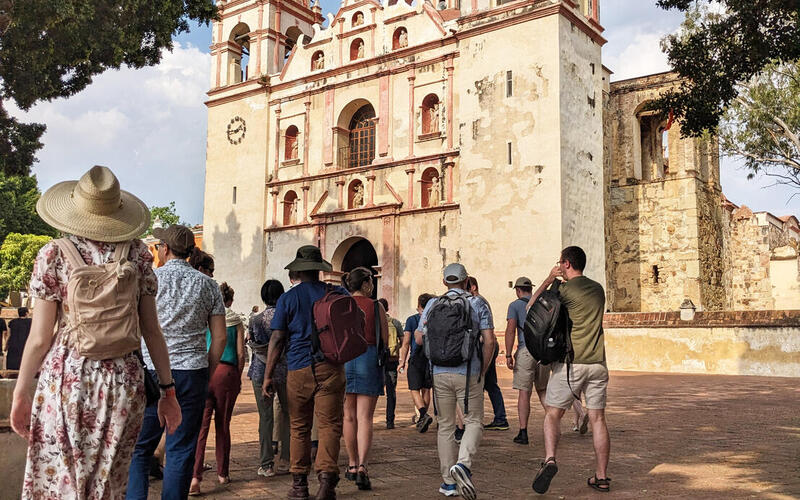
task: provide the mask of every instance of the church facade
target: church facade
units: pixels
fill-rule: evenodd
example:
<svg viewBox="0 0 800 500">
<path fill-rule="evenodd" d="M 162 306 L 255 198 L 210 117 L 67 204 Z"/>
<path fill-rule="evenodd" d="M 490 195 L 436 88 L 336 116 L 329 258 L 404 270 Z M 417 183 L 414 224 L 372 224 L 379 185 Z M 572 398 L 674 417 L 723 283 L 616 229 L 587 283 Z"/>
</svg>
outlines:
<svg viewBox="0 0 800 500">
<path fill-rule="evenodd" d="M 538 283 L 555 264 L 564 245 L 580 245 L 588 254 L 587 275 L 607 286 L 610 310 L 637 311 L 676 310 L 686 297 L 701 309 L 735 308 L 730 290 L 744 283 L 731 252 L 733 210 L 721 196 L 716 142 L 680 138 L 679 126 L 646 110 L 645 102 L 676 82 L 669 74 L 609 84 L 610 72 L 601 65 L 602 30 L 596 0 L 477 0 L 405 1 L 345 0 L 323 29 L 321 7 L 298 0 L 219 0 L 221 18 L 213 27 L 203 244 L 215 256 L 217 273 L 236 289 L 241 311 L 260 303 L 259 288 L 266 277 L 289 283 L 285 267 L 301 244 L 316 244 L 335 269 L 323 277 L 335 283 L 342 273 L 362 264 L 376 271 L 377 295 L 388 299 L 391 313 L 401 318 L 414 311 L 418 294 L 442 291 L 441 270 L 446 263 L 460 261 L 479 281 L 482 294 L 497 308 L 515 298 L 510 283 L 523 274 Z"/>
</svg>

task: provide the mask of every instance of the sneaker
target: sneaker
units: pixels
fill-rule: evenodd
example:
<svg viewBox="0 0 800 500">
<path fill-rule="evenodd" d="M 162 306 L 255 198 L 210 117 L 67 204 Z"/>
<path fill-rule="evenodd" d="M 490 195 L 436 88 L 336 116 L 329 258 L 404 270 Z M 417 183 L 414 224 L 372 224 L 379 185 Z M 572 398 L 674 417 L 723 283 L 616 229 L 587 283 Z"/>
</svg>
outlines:
<svg viewBox="0 0 800 500">
<path fill-rule="evenodd" d="M 394 422 L 387 422 L 386 425 L 386 429 L 389 430 L 396 428 Z"/>
<path fill-rule="evenodd" d="M 458 493 L 456 484 L 452 484 L 442 483 L 439 489 L 439 493 L 445 496 L 452 497 L 458 496 Z"/>
<path fill-rule="evenodd" d="M 454 433 L 454 437 L 456 442 L 460 444 L 465 431 L 465 429 L 463 428 L 459 428 L 457 427 Z"/>
<path fill-rule="evenodd" d="M 459 463 L 451 467 L 449 471 L 451 476 L 453 477 L 456 482 L 456 487 L 459 495 L 467 500 L 475 500 L 477 497 L 477 492 L 471 480 L 471 471 L 465 466 Z"/>
<path fill-rule="evenodd" d="M 494 420 L 488 424 L 484 425 L 484 429 L 487 430 L 505 431 L 510 429 L 507 420 L 497 421 L 499 420 Z"/>
<path fill-rule="evenodd" d="M 419 433 L 426 433 L 433 420 L 433 419 L 430 415 L 426 413 L 425 415 L 421 417 L 417 423 L 417 429 Z"/>
<path fill-rule="evenodd" d="M 265 467 L 259 467 L 258 472 L 257 470 L 257 475 L 260 476 L 269 478 L 270 477 L 274 477 L 276 474 L 273 464 L 269 466 Z"/>
<path fill-rule="evenodd" d="M 514 443 L 525 445 L 528 445 L 529 443 L 527 432 L 527 430 L 520 429 L 519 433 L 518 434 L 513 440 Z"/>
</svg>

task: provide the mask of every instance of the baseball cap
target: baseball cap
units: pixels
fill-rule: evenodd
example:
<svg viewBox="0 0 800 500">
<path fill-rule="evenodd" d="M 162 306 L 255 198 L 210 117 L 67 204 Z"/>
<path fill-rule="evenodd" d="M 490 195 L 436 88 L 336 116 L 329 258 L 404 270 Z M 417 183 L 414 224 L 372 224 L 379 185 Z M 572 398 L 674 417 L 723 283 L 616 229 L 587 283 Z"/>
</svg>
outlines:
<svg viewBox="0 0 800 500">
<path fill-rule="evenodd" d="M 443 274 L 445 282 L 449 284 L 455 284 L 460 283 L 467 279 L 468 275 L 466 269 L 462 264 L 458 263 L 451 263 L 445 267 Z"/>
<path fill-rule="evenodd" d="M 188 254 L 195 246 L 195 242 L 194 235 L 190 229 L 183 225 L 176 224 L 165 228 L 153 228 L 153 236 L 166 243 L 173 253 L 180 254 Z"/>
<path fill-rule="evenodd" d="M 532 287 L 533 285 L 532 281 L 529 278 L 525 277 L 518 277 L 514 284 L 514 288 L 519 287 Z"/>
</svg>

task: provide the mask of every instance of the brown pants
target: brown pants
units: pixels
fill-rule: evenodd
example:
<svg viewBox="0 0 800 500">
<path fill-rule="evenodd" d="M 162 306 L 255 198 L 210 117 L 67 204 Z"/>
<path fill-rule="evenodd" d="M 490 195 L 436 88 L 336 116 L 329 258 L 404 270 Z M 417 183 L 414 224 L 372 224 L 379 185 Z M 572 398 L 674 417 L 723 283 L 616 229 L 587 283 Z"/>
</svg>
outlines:
<svg viewBox="0 0 800 500">
<path fill-rule="evenodd" d="M 345 391 L 345 378 L 344 367 L 323 362 L 310 367 L 288 372 L 287 391 L 291 428 L 290 454 L 291 462 L 290 473 L 309 474 L 311 467 L 311 430 L 315 420 L 318 428 L 319 444 L 315 466 L 316 472 L 339 472 L 338 461 L 343 420 L 343 407 Z"/>
</svg>

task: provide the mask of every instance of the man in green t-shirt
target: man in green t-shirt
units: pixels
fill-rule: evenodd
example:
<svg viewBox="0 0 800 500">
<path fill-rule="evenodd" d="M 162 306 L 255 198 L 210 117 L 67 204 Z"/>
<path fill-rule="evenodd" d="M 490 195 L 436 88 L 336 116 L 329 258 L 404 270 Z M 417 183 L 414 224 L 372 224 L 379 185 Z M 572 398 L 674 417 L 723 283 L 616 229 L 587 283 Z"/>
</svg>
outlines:
<svg viewBox="0 0 800 500">
<path fill-rule="evenodd" d="M 565 281 L 558 289 L 562 305 L 566 307 L 572 322 L 571 336 L 574 352 L 574 360 L 570 366 L 563 363 L 553 363 L 545 400 L 546 412 L 544 423 L 545 459 L 533 483 L 533 489 L 538 493 L 545 493 L 558 470 L 556 462 L 556 453 L 560 432 L 560 422 L 566 410 L 571 406 L 576 395 L 584 394 L 593 436 L 593 441 L 596 458 L 596 474 L 587 480 L 589 486 L 600 491 L 609 491 L 609 480 L 606 474 L 609 457 L 610 441 L 605 416 L 606 398 L 608 381 L 602 324 L 605 305 L 605 294 L 602 285 L 582 275 L 587 261 L 585 252 L 579 247 L 571 246 L 564 249 L 557 264 L 529 300 L 528 307 L 532 306 L 541 293 L 559 277 Z"/>
</svg>

